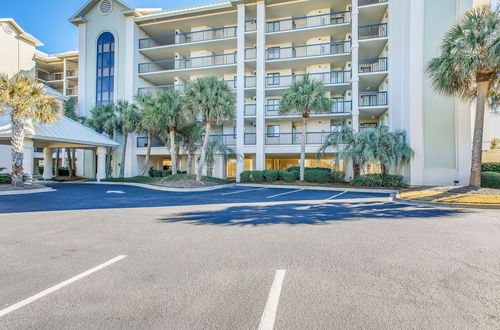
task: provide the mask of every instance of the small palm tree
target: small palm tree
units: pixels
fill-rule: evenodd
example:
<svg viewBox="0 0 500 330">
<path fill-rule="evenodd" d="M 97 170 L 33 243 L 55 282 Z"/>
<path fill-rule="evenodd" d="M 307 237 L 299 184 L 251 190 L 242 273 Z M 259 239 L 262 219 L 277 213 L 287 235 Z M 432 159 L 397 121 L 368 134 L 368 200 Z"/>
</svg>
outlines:
<svg viewBox="0 0 500 330">
<path fill-rule="evenodd" d="M 234 119 L 236 112 L 235 106 L 236 102 L 235 96 L 226 83 L 215 76 L 208 76 L 199 78 L 188 84 L 182 104 L 182 109 L 191 114 L 191 120 L 195 119 L 197 116 L 201 115 L 205 126 L 205 134 L 197 171 L 197 181 L 201 181 L 203 168 L 206 157 L 206 152 L 211 131 L 212 125 L 220 125 L 225 121 Z"/>
<path fill-rule="evenodd" d="M 128 101 L 122 100 L 118 100 L 114 107 L 115 114 L 120 133 L 123 137 L 123 143 L 121 159 L 120 168 L 120 177 L 124 177 L 125 162 L 126 156 L 126 152 L 128 140 L 128 135 L 137 131 L 140 129 L 140 123 L 141 119 L 137 108 L 134 104 L 130 104 Z"/>
<path fill-rule="evenodd" d="M 43 85 L 37 83 L 34 78 L 27 76 L 17 75 L 10 79 L 4 74 L 0 74 L 0 113 L 4 112 L 6 108 L 10 108 L 11 122 L 12 129 L 11 138 L 12 160 L 12 184 L 16 186 L 23 185 L 23 162 L 24 140 L 27 128 L 31 120 L 40 123 L 55 123 L 62 115 L 63 109 L 56 99 L 46 94 Z"/>
<path fill-rule="evenodd" d="M 295 113 L 299 112 L 302 116 L 303 122 L 301 142 L 300 175 L 300 180 L 304 181 L 305 163 L 305 151 L 307 128 L 307 121 L 311 113 L 317 111 L 328 111 L 332 105 L 331 101 L 327 95 L 326 89 L 323 83 L 319 81 L 311 80 L 308 75 L 305 75 L 302 80 L 294 82 L 284 94 L 280 103 L 280 114 Z"/>
<path fill-rule="evenodd" d="M 222 142 L 220 137 L 216 137 L 216 138 L 208 143 L 207 148 L 205 159 L 207 167 L 207 176 L 213 176 L 213 170 L 215 162 L 215 155 L 220 154 L 222 157 L 225 164 L 230 157 L 238 157 L 235 149 L 229 147 Z"/>
<path fill-rule="evenodd" d="M 148 168 L 149 161 L 151 153 L 152 144 L 153 136 L 153 130 L 155 129 L 156 123 L 150 121 L 150 117 L 149 114 L 154 111 L 155 107 L 155 98 L 153 94 L 148 92 L 135 95 L 134 99 L 139 111 L 141 119 L 140 124 L 138 128 L 138 132 L 146 132 L 148 141 L 144 163 L 140 172 L 140 175 L 145 175 Z"/>
<path fill-rule="evenodd" d="M 485 105 L 489 96 L 498 95 L 498 77 L 500 73 L 500 14 L 498 10 L 493 10 L 489 5 L 468 11 L 445 35 L 441 45 L 441 55 L 431 60 L 428 66 L 428 71 L 437 90 L 443 94 L 457 96 L 467 100 L 476 100 L 476 112 L 472 146 L 472 160 L 469 186 L 479 187 L 481 183 L 482 146 Z"/>
<path fill-rule="evenodd" d="M 109 138 L 113 140 L 115 131 L 119 130 L 119 122 L 116 116 L 115 107 L 115 103 L 110 103 L 108 104 L 97 104 L 91 109 L 90 116 L 86 121 L 86 125 L 92 128 L 99 133 L 105 133 Z M 106 177 L 109 177 L 111 174 L 111 148 L 107 148 L 106 167 Z"/>
<path fill-rule="evenodd" d="M 187 153 L 187 170 L 188 174 L 193 174 L 193 160 L 197 151 L 203 140 L 204 133 L 204 129 L 200 122 L 196 121 L 190 125 L 182 127 L 179 131 L 180 140 L 185 149 Z"/>
</svg>

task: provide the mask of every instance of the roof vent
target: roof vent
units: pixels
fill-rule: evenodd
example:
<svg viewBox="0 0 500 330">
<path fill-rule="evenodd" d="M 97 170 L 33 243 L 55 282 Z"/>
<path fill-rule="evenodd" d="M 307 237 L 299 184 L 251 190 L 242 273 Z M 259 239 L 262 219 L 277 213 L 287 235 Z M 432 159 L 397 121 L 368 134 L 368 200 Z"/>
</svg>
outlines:
<svg viewBox="0 0 500 330">
<path fill-rule="evenodd" d="M 100 4 L 99 5 L 99 10 L 102 15 L 106 15 L 110 14 L 113 8 L 113 4 L 111 0 L 101 0 Z"/>
<path fill-rule="evenodd" d="M 14 30 L 12 28 L 10 24 L 6 23 L 4 23 L 3 25 L 2 23 L 4 31 L 9 35 L 13 35 L 14 34 Z"/>
</svg>

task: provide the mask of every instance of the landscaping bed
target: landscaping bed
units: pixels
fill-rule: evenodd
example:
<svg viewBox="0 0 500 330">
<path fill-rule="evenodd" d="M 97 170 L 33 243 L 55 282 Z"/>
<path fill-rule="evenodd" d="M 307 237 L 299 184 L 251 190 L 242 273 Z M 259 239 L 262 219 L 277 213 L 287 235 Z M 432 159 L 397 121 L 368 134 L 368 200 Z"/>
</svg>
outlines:
<svg viewBox="0 0 500 330">
<path fill-rule="evenodd" d="M 16 187 L 11 184 L 0 184 L 0 192 L 13 191 L 22 191 L 40 189 L 47 188 L 46 186 L 39 184 L 24 184 L 23 186 L 17 187 Z"/>
<path fill-rule="evenodd" d="M 100 180 L 103 182 L 132 183 L 148 184 L 162 187 L 179 188 L 199 188 L 234 183 L 233 180 L 222 179 L 211 177 L 202 176 L 202 181 L 198 182 L 195 175 L 181 174 L 171 175 L 169 174 L 165 176 L 140 176 L 125 178 L 111 178 Z"/>
</svg>

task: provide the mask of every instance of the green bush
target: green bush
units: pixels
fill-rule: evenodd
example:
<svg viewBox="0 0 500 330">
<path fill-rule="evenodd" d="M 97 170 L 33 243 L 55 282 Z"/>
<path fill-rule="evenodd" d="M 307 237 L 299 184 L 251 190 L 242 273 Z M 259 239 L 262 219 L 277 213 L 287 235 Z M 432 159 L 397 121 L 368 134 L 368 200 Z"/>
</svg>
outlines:
<svg viewBox="0 0 500 330">
<path fill-rule="evenodd" d="M 311 170 L 319 170 L 329 172 L 332 170 L 330 168 L 320 167 L 306 167 L 305 170 L 305 172 Z M 292 171 L 299 171 L 300 173 L 300 166 L 292 166 L 287 169 L 287 171 L 291 172 Z"/>
<path fill-rule="evenodd" d="M 160 170 L 152 169 L 150 170 L 149 171 L 149 176 L 157 178 L 159 178 L 163 176 L 162 173 L 164 171 Z"/>
<path fill-rule="evenodd" d="M 281 174 L 282 176 L 282 180 L 287 183 L 292 183 L 296 181 L 297 180 L 296 173 L 294 172 L 290 172 L 286 171 Z"/>
<path fill-rule="evenodd" d="M 279 171 L 277 170 L 268 170 L 264 171 L 264 177 L 266 180 L 266 182 L 271 183 L 278 181 L 279 177 Z"/>
<path fill-rule="evenodd" d="M 12 180 L 12 177 L 10 173 L 3 173 L 5 174 L 0 174 L 0 184 L 11 184 Z M 23 182 L 25 182 L 28 180 L 28 176 L 25 174 L 23 174 Z"/>
<path fill-rule="evenodd" d="M 161 177 L 166 177 L 170 175 L 172 175 L 172 171 L 170 170 L 163 170 L 159 171 L 161 172 Z"/>
<path fill-rule="evenodd" d="M 357 177 L 352 180 L 352 185 L 360 187 L 404 187 L 405 185 L 403 176 L 398 175 L 380 174 L 369 174 L 367 175 L 361 175 Z"/>
<path fill-rule="evenodd" d="M 343 172 L 337 171 L 331 171 L 330 173 L 330 177 L 329 182 L 332 183 L 340 183 L 344 182 L 345 178 L 345 174 Z"/>
<path fill-rule="evenodd" d="M 285 174 L 290 173 L 286 170 L 278 170 L 278 180 L 284 180 L 284 175 L 287 175 Z"/>
<path fill-rule="evenodd" d="M 311 170 L 305 171 L 304 176 L 304 180 L 308 182 L 321 183 L 328 183 L 330 180 L 330 173 L 326 171 L 317 169 L 313 169 L 315 170 Z"/>
<path fill-rule="evenodd" d="M 482 165 L 482 171 L 485 172 L 493 172 L 500 173 L 500 163 L 485 163 L 483 164 Z"/>
<path fill-rule="evenodd" d="M 482 172 L 481 177 L 481 186 L 485 188 L 489 188 L 500 189 L 500 173 L 488 171 L 484 172 Z"/>
<path fill-rule="evenodd" d="M 245 171 L 240 174 L 240 181 L 242 182 L 251 183 L 249 182 L 258 183 L 262 183 L 264 180 L 264 172 L 262 171 Z"/>
</svg>

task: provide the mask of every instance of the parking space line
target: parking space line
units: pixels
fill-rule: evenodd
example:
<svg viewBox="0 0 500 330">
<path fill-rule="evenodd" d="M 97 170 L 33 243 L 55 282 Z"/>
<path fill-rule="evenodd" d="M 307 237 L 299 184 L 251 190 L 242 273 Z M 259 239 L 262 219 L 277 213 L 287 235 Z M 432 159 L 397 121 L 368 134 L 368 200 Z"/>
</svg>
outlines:
<svg viewBox="0 0 500 330">
<path fill-rule="evenodd" d="M 277 197 L 279 196 L 293 193 L 303 191 L 303 189 L 299 189 L 299 190 L 290 191 L 274 195 L 266 197 L 267 198 L 272 198 Z"/>
<path fill-rule="evenodd" d="M 256 189 L 249 189 L 241 190 L 234 192 L 224 193 L 220 195 L 229 195 L 242 193 L 247 192 L 255 191 L 259 191 L 269 189 L 267 188 L 260 188 Z"/>
<path fill-rule="evenodd" d="M 277 270 L 270 290 L 268 298 L 261 320 L 258 330 L 272 330 L 274 326 L 278 304 L 286 271 L 287 270 Z"/>
<path fill-rule="evenodd" d="M 6 308 L 0 311 L 0 317 L 4 316 L 9 313 L 16 310 L 37 300 L 68 285 L 85 277 L 106 267 L 126 257 L 126 255 L 120 255 L 97 266 L 93 268 L 71 278 L 47 289 L 39 293 L 21 301 Z"/>
<path fill-rule="evenodd" d="M 339 193 L 328 198 L 325 200 L 331 200 L 344 194 L 348 192 L 346 191 Z"/>
</svg>

